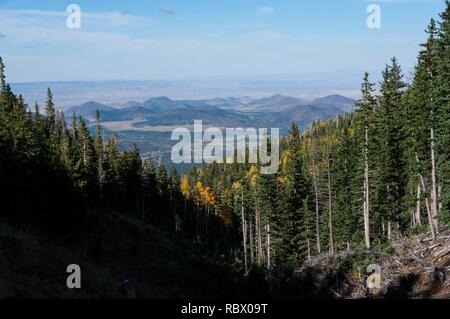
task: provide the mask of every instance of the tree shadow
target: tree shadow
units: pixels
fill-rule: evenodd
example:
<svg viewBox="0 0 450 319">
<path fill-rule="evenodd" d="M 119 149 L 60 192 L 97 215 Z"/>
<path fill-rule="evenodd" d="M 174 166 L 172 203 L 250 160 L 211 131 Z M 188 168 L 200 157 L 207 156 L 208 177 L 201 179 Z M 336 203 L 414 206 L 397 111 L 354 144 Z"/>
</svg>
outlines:
<svg viewBox="0 0 450 319">
<path fill-rule="evenodd" d="M 388 287 L 386 292 L 383 296 L 383 298 L 390 299 L 405 299 L 410 298 L 417 283 L 419 278 L 418 274 L 411 273 L 399 275 L 398 283 L 394 283 L 389 286 Z"/>
</svg>

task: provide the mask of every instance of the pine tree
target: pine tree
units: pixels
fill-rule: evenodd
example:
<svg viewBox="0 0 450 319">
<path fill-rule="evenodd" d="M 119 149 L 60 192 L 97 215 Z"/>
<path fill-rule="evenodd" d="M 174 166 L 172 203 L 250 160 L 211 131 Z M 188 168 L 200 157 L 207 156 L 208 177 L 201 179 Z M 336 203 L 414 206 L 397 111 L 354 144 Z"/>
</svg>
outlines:
<svg viewBox="0 0 450 319">
<path fill-rule="evenodd" d="M 279 267 L 282 260 L 289 261 L 297 264 L 304 260 L 307 256 L 307 238 L 304 221 L 306 214 L 304 202 L 305 199 L 310 200 L 310 185 L 304 170 L 303 161 L 300 155 L 300 134 L 297 125 L 293 124 L 287 140 L 287 150 L 284 156 L 283 163 L 284 163 L 280 198 L 283 198 L 278 208 L 274 217 L 274 242 L 276 263 Z M 311 204 L 306 207 L 312 207 Z"/>
<path fill-rule="evenodd" d="M 319 192 L 318 183 L 318 179 L 317 156 L 317 139 L 315 127 L 315 123 L 313 123 L 311 131 L 312 131 L 311 142 L 312 147 L 311 151 L 312 173 L 314 189 L 315 213 L 315 224 L 316 240 L 316 244 L 317 254 L 321 254 L 321 247 L 320 224 Z"/>
<path fill-rule="evenodd" d="M 55 106 L 53 100 L 53 95 L 50 88 L 48 88 L 47 91 L 47 98 L 45 111 L 46 115 L 46 120 L 47 126 L 51 132 L 54 132 L 56 121 L 56 113 Z"/>
<path fill-rule="evenodd" d="M 370 182 L 369 159 L 369 143 L 371 143 L 369 137 L 373 119 L 373 114 L 376 107 L 376 100 L 374 96 L 374 84 L 369 82 L 369 75 L 366 71 L 364 75 L 363 82 L 361 89 L 361 100 L 356 104 L 357 110 L 357 122 L 359 135 L 362 136 L 360 145 L 361 143 L 362 152 L 357 151 L 362 156 L 363 176 L 362 181 L 363 187 L 363 206 L 364 228 L 364 237 L 366 248 L 370 249 L 371 245 L 370 238 L 370 211 L 371 207 L 370 202 Z"/>
<path fill-rule="evenodd" d="M 181 226 L 182 220 L 178 213 L 182 210 L 180 204 L 182 200 L 182 195 L 180 189 L 180 177 L 174 165 L 172 167 L 169 179 L 169 186 L 170 202 L 171 214 L 170 218 L 172 219 L 171 221 L 174 225 L 175 232 L 179 232 L 181 230 Z"/>
<path fill-rule="evenodd" d="M 337 141 L 333 155 L 333 162 L 332 173 L 333 177 L 332 184 L 334 205 L 334 233 L 336 249 L 341 251 L 353 247 L 359 246 L 362 237 L 361 224 L 362 217 L 360 204 L 363 200 L 362 182 L 363 178 L 362 170 L 358 167 L 360 158 L 363 153 L 363 149 L 357 140 L 353 120 L 353 116 L 347 116 L 341 118 L 336 129 Z"/>
<path fill-rule="evenodd" d="M 274 216 L 276 212 L 277 207 L 278 187 L 277 183 L 276 174 L 265 174 L 260 176 L 259 183 L 260 208 L 262 213 L 262 220 L 261 222 L 264 226 L 265 232 L 265 259 L 267 268 L 270 269 L 272 265 L 272 246 L 271 244 L 272 240 L 272 236 L 271 232 Z"/>
<path fill-rule="evenodd" d="M 131 149 L 119 154 L 118 159 L 118 172 L 119 182 L 121 186 L 122 204 L 126 214 L 133 216 L 142 216 L 142 211 L 140 206 L 142 193 L 142 161 L 140 156 L 140 152 L 136 145 L 133 145 Z"/>
<path fill-rule="evenodd" d="M 155 216 L 157 213 L 155 205 L 158 199 L 157 184 L 156 174 L 154 166 L 152 160 L 145 160 L 143 167 L 143 175 L 142 179 L 143 187 L 143 202 L 142 207 L 143 215 L 142 219 L 147 219 L 155 223 L 157 221 Z"/>
<path fill-rule="evenodd" d="M 0 58 L 0 96 L 4 91 L 6 87 L 5 76 L 4 70 L 5 72 L 5 66 L 1 57 Z"/>
<path fill-rule="evenodd" d="M 445 223 L 450 224 L 450 131 L 450 98 L 450 85 L 449 81 L 450 75 L 450 2 L 446 0 L 446 8 L 440 16 L 441 20 L 439 24 L 439 31 L 436 46 L 436 67 L 437 69 L 436 80 L 433 86 L 433 90 L 435 97 L 434 105 L 435 107 L 436 137 L 437 143 L 436 147 L 437 157 L 439 191 L 439 199 L 441 208 L 440 217 Z"/>
<path fill-rule="evenodd" d="M 62 127 L 60 141 L 60 146 L 61 160 L 63 164 L 65 167 L 70 168 L 72 164 L 71 161 L 71 142 L 69 133 L 66 124 L 63 112 L 61 116 L 62 120 Z"/>
<path fill-rule="evenodd" d="M 407 139 L 407 151 L 406 156 L 409 160 L 410 172 L 410 181 L 409 186 L 411 194 L 416 188 L 416 203 L 415 212 L 413 215 L 413 224 L 421 224 L 421 205 L 422 197 L 425 197 L 425 204 L 432 238 L 435 238 L 438 231 L 437 222 L 437 196 L 435 130 L 436 121 L 435 94 L 433 87 L 436 81 L 436 36 L 437 32 L 435 20 L 431 20 L 427 32 L 429 36 L 427 42 L 421 45 L 422 49 L 419 54 L 418 61 L 414 78 L 410 88 L 405 96 L 405 116 L 408 125 L 405 126 Z M 426 185 L 426 180 L 431 180 L 430 185 Z"/>
<path fill-rule="evenodd" d="M 167 171 L 163 162 L 160 162 L 157 172 L 156 176 L 157 180 L 157 186 L 160 196 L 167 194 L 167 190 L 169 189 L 168 180 Z"/>
<path fill-rule="evenodd" d="M 104 145 L 103 134 L 102 129 L 100 123 L 100 113 L 97 109 L 96 114 L 96 130 L 94 144 L 97 160 L 98 181 L 100 196 L 102 196 L 102 190 L 105 179 L 104 160 L 105 162 Z"/>
<path fill-rule="evenodd" d="M 383 72 L 383 79 L 381 83 L 379 101 L 379 105 L 375 114 L 375 119 L 377 127 L 375 143 L 378 145 L 378 149 L 376 161 L 377 165 L 374 169 L 375 181 L 375 187 L 374 210 L 377 210 L 381 216 L 382 224 L 387 232 L 388 239 L 392 239 L 392 231 L 394 226 L 398 226 L 401 221 L 402 203 L 405 190 L 403 184 L 405 167 L 403 153 L 403 145 L 404 137 L 402 133 L 404 123 L 401 114 L 402 102 L 402 98 L 406 84 L 402 80 L 401 68 L 398 64 L 396 58 L 392 58 L 392 64 L 387 66 Z"/>
</svg>

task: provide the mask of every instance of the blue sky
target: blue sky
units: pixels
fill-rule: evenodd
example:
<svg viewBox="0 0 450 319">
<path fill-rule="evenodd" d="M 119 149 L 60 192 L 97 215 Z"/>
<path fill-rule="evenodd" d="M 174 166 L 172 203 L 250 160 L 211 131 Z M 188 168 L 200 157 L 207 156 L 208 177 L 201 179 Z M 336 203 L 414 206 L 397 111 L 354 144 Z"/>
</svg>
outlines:
<svg viewBox="0 0 450 319">
<path fill-rule="evenodd" d="M 60 0 L 20 1 L 0 0 L 0 54 L 7 63 L 9 82 L 77 80 L 141 80 L 182 79 L 209 76 L 248 76 L 286 74 L 332 73 L 354 71 L 358 72 L 380 70 L 390 57 L 396 55 L 407 70 L 414 65 L 419 43 L 426 37 L 423 31 L 431 18 L 444 9 L 444 0 L 389 0 L 377 1 L 355 0 L 165 0 L 102 0 L 70 1 Z M 66 28 L 66 7 L 72 3 L 80 4 L 82 12 L 82 28 L 77 31 Z M 366 27 L 367 6 L 373 2 L 381 5 L 382 29 L 370 29 Z"/>
</svg>

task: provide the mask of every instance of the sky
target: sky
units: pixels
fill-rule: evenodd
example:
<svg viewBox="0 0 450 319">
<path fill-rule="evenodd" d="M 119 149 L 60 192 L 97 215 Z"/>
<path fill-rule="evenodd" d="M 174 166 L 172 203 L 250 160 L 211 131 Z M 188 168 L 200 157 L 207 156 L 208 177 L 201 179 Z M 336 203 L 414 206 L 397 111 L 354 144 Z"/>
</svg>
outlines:
<svg viewBox="0 0 450 319">
<path fill-rule="evenodd" d="M 250 0 L 85 0 L 24 0 L 18 1 L 0 0 L 0 54 L 6 63 L 8 82 L 120 80 L 163 80 L 214 77 L 266 76 L 320 73 L 359 72 L 381 70 L 392 56 L 396 56 L 407 71 L 414 66 L 419 45 L 426 37 L 424 31 L 431 18 L 437 18 L 444 7 L 443 0 Z M 367 25 L 367 7 L 375 2 L 381 8 L 381 29 L 370 29 Z M 68 17 L 67 8 L 70 4 L 77 4 L 81 9 L 81 29 L 68 29 L 66 22 Z"/>
</svg>

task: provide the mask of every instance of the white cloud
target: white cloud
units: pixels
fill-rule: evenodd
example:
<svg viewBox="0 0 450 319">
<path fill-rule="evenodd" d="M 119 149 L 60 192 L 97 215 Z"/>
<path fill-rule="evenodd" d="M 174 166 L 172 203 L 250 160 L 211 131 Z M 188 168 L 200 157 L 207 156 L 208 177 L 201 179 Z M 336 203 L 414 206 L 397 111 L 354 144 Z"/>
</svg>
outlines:
<svg viewBox="0 0 450 319">
<path fill-rule="evenodd" d="M 257 12 L 262 15 L 269 15 L 273 13 L 274 12 L 274 8 L 270 6 L 262 6 L 257 8 Z"/>
<path fill-rule="evenodd" d="M 119 12 L 110 12 L 94 13 L 81 11 L 81 19 L 105 24 L 111 27 L 119 27 L 136 25 L 140 25 L 150 21 L 146 18 L 145 18 Z M 66 19 L 68 16 L 68 12 L 30 9 L 28 10 L 0 10 L 0 17 L 3 17 L 5 20 L 9 18 L 12 19 L 24 19 L 24 22 L 35 22 L 39 20 L 45 23 L 45 19 L 53 18 L 60 19 Z"/>
<path fill-rule="evenodd" d="M 170 8 L 161 8 L 159 9 L 160 13 L 164 14 L 171 15 L 175 13 L 174 10 L 173 10 Z"/>
<path fill-rule="evenodd" d="M 82 17 L 99 21 L 103 21 L 117 27 L 123 26 L 136 25 L 140 25 L 150 21 L 148 19 L 132 15 L 120 13 L 121 12 L 116 12 L 94 13 L 82 13 Z"/>
</svg>

